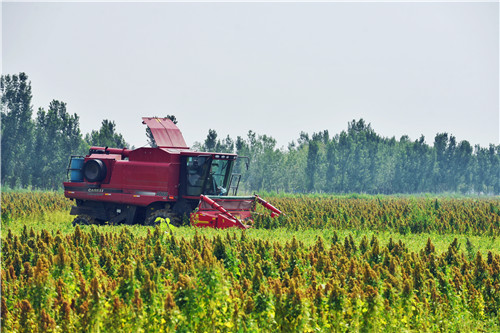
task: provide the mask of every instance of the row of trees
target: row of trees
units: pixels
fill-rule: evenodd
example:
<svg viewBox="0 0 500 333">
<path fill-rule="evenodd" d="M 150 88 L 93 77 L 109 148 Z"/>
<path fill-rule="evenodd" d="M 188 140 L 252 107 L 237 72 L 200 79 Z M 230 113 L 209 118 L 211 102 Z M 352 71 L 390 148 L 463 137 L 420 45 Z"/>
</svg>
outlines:
<svg viewBox="0 0 500 333">
<path fill-rule="evenodd" d="M 241 156 L 249 156 L 252 165 L 247 171 L 243 163 L 235 165 L 235 171 L 242 174 L 242 185 L 246 191 L 311 192 L 343 193 L 350 192 L 381 193 L 398 193 L 447 192 L 500 194 L 500 145 L 490 145 L 486 148 L 477 145 L 473 148 L 468 141 L 457 142 L 454 136 L 442 132 L 436 135 L 432 146 L 426 144 L 423 136 L 412 142 L 406 135 L 398 139 L 381 137 L 363 120 L 349 122 L 347 130 L 331 137 L 327 130 L 313 134 L 301 133 L 296 142 L 291 142 L 286 149 L 277 147 L 275 138 L 249 131 L 246 138 L 238 136 L 235 141 L 229 136 L 219 140 L 217 131 L 210 129 L 204 142 L 195 144 L 193 148 L 201 151 L 234 152 Z M 65 103 L 55 100 L 50 103 L 47 109 L 39 108 L 37 114 L 33 117 L 31 86 L 25 73 L 1 76 L 1 149 L 1 181 L 3 186 L 48 189 L 59 189 L 66 176 L 66 166 L 71 154 L 86 154 L 90 145 L 117 147 L 127 147 L 124 137 L 117 132 L 114 121 L 104 120 L 99 130 L 94 130 L 83 136 L 80 130 L 78 115 L 68 113 Z M 151 132 L 145 131 L 151 146 L 156 146 Z M 170 119 L 177 123 L 175 116 L 169 114 Z"/>
<path fill-rule="evenodd" d="M 477 145 L 473 148 L 468 141 L 457 142 L 455 136 L 444 133 L 440 133 L 435 136 L 433 146 L 426 144 L 424 136 L 412 142 L 406 135 L 399 139 L 382 137 L 373 130 L 371 126 L 361 119 L 358 121 L 354 120 L 348 124 L 348 129 L 332 137 L 327 130 L 313 134 L 301 133 L 297 141 L 289 144 L 287 149 L 279 149 L 276 144 L 276 140 L 266 135 L 258 135 L 250 130 L 246 138 L 238 137 L 234 142 L 229 136 L 222 140 L 218 140 L 216 131 L 210 130 L 204 143 L 199 145 L 200 150 L 211 151 L 236 152 L 239 156 L 250 156 L 251 166 L 248 171 L 240 165 L 236 165 L 236 171 L 242 174 L 242 181 L 246 191 L 309 192 L 344 193 L 359 192 L 375 194 L 441 192 L 500 194 L 500 145 L 490 144 L 487 149 Z"/>
<path fill-rule="evenodd" d="M 116 124 L 112 121 L 104 120 L 100 129 L 91 131 L 83 137 L 80 128 L 78 115 L 68 113 L 65 103 L 54 99 L 50 104 L 47 109 L 39 108 L 34 118 L 33 113 L 31 84 L 25 72 L 18 75 L 3 75 L 0 80 L 1 98 L 1 185 L 12 188 L 29 187 L 43 189 L 59 189 L 66 178 L 66 170 L 71 154 L 86 154 L 90 145 L 120 147 L 128 146 L 122 135 L 116 132 Z"/>
</svg>

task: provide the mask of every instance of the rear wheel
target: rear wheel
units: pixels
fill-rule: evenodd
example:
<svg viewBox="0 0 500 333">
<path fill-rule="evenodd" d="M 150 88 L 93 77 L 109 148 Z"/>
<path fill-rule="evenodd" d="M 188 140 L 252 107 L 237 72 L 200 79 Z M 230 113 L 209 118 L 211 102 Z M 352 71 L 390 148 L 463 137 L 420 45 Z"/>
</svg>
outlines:
<svg viewBox="0 0 500 333">
<path fill-rule="evenodd" d="M 173 212 L 169 209 L 159 209 L 149 213 L 144 222 L 144 224 L 150 226 L 154 226 L 159 224 L 164 221 L 161 220 L 163 219 L 167 220 L 167 217 L 172 225 L 177 227 L 181 225 L 181 219 Z"/>
<path fill-rule="evenodd" d="M 94 218 L 88 215 L 79 215 L 72 221 L 73 226 L 80 225 L 88 225 L 95 224 L 96 222 Z"/>
</svg>

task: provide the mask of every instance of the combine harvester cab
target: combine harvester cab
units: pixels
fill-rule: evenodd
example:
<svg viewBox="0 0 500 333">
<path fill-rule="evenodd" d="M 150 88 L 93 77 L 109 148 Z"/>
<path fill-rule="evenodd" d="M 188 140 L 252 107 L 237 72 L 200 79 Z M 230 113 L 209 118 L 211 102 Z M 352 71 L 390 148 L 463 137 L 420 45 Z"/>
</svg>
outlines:
<svg viewBox="0 0 500 333">
<path fill-rule="evenodd" d="M 181 132 L 171 120 L 166 118 L 144 117 L 142 122 L 149 127 L 158 147 L 143 147 L 133 150 L 123 148 L 91 147 L 87 156 L 72 156 L 68 167 L 69 181 L 63 183 L 65 196 L 76 202 L 70 213 L 77 216 L 72 224 L 89 224 L 118 223 L 154 225 L 158 219 L 170 219 L 174 225 L 180 225 L 184 215 L 190 215 L 191 225 L 207 227 L 224 228 L 232 227 L 247 228 L 257 203 L 262 204 L 272 212 L 272 216 L 279 215 L 281 212 L 257 196 L 249 197 L 236 197 L 241 175 L 232 173 L 237 154 L 192 151 L 186 144 Z M 233 196 L 227 196 L 231 191 Z"/>
</svg>

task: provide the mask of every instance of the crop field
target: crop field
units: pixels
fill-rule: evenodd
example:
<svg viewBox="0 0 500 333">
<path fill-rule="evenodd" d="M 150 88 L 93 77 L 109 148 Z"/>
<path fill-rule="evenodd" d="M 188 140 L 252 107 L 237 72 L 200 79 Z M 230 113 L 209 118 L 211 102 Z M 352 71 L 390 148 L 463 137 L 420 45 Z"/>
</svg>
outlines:
<svg viewBox="0 0 500 333">
<path fill-rule="evenodd" d="M 71 203 L 58 193 L 2 193 L 1 330 L 7 332 L 242 332 L 248 331 L 283 332 L 442 332 L 500 332 L 500 198 L 452 198 L 437 196 L 367 196 L 361 195 L 329 196 L 323 195 L 289 196 L 268 195 L 264 197 L 287 215 L 275 219 L 256 215 L 254 227 L 245 231 L 237 229 L 216 230 L 185 226 L 168 233 L 165 225 L 154 227 L 118 225 L 72 227 L 69 212 Z"/>
</svg>

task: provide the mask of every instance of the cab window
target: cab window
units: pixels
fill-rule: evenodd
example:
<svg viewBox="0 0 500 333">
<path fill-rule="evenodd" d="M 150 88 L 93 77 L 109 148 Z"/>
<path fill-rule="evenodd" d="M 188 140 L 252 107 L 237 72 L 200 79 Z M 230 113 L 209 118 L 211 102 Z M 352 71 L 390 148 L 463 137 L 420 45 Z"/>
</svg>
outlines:
<svg viewBox="0 0 500 333">
<path fill-rule="evenodd" d="M 227 195 L 227 187 L 230 175 L 231 170 L 232 161 L 227 160 L 213 159 L 210 166 L 210 170 L 208 178 L 205 187 L 205 194 L 214 195 Z"/>
<path fill-rule="evenodd" d="M 187 180 L 186 185 L 186 194 L 190 196 L 201 196 L 205 178 L 206 179 L 210 164 L 210 159 L 206 157 L 202 156 L 197 156 L 191 157 L 192 156 L 186 158 L 186 174 Z"/>
</svg>

